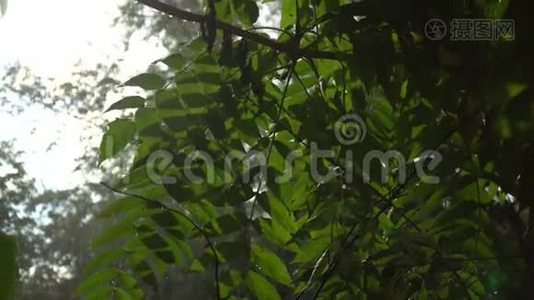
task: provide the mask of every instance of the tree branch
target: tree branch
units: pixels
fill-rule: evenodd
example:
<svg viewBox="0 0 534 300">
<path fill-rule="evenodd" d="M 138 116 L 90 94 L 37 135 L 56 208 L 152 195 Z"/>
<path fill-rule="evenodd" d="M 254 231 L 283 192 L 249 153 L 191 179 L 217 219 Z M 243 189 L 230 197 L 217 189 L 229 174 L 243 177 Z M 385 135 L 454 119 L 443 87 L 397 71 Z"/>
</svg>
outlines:
<svg viewBox="0 0 534 300">
<path fill-rule="evenodd" d="M 285 43 L 279 42 L 262 35 L 248 31 L 219 20 L 215 20 L 215 25 L 217 29 L 227 31 L 234 35 L 250 40 L 269 47 L 278 51 L 286 53 L 291 56 L 296 58 L 321 59 L 340 60 L 344 54 L 340 53 L 307 49 L 299 48 L 298 46 L 291 43 Z M 206 20 L 206 16 L 195 14 L 155 0 L 136 0 L 140 3 L 150 7 L 156 10 L 180 19 L 197 23 L 204 23 Z"/>
</svg>

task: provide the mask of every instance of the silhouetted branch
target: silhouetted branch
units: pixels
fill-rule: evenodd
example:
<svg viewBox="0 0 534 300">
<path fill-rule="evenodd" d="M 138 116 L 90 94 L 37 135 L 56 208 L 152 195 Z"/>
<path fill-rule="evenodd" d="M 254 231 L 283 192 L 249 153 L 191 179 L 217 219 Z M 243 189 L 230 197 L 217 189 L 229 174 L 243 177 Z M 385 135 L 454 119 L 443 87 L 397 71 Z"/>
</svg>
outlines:
<svg viewBox="0 0 534 300">
<path fill-rule="evenodd" d="M 300 48 L 296 43 L 285 43 L 279 42 L 262 35 L 240 28 L 219 20 L 215 20 L 215 26 L 217 29 L 224 30 L 232 34 L 258 43 L 267 46 L 280 52 L 286 53 L 292 57 L 296 58 L 321 59 L 339 60 L 342 59 L 343 53 L 331 52 Z M 206 16 L 192 13 L 158 1 L 152 0 L 136 0 L 140 3 L 164 13 L 180 19 L 197 23 L 202 23 L 206 22 Z"/>
</svg>

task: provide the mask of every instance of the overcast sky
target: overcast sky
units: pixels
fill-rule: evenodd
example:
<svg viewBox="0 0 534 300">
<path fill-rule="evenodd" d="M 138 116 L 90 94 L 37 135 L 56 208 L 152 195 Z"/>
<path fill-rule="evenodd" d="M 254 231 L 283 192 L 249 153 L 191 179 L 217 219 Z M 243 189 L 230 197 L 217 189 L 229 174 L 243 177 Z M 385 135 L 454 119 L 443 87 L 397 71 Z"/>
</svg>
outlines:
<svg viewBox="0 0 534 300">
<path fill-rule="evenodd" d="M 99 62 L 109 62 L 118 57 L 124 57 L 123 79 L 136 75 L 136 72 L 141 71 L 152 61 L 165 55 L 164 49 L 158 49 L 137 37 L 128 53 L 123 53 L 121 32 L 120 28 L 112 28 L 112 21 L 119 13 L 117 7 L 123 0 L 45 0 L 10 0 L 6 15 L 0 19 L 0 77 L 4 66 L 18 62 L 23 66 L 29 67 L 35 75 L 54 78 L 60 81 L 67 81 L 75 65 L 90 68 Z M 66 112 L 57 114 L 38 106 L 26 107 L 22 115 L 10 116 L 4 109 L 0 108 L 0 140 L 15 139 L 15 148 L 24 152 L 23 159 L 29 175 L 35 178 L 40 188 L 70 188 L 84 181 L 82 174 L 73 172 L 76 166 L 75 158 L 83 154 L 84 148 L 82 142 L 84 135 L 99 134 L 98 132 L 89 132 L 85 130 L 89 122 L 72 117 Z M 57 142 L 55 146 L 46 151 L 53 142 Z M 10 101 L 18 101 L 13 97 L 9 97 Z M 118 98 L 108 100 L 109 104 Z"/>
<path fill-rule="evenodd" d="M 9 4 L 6 15 L 0 19 L 0 77 L 2 77 L 3 67 L 17 62 L 30 69 L 34 75 L 53 78 L 60 82 L 68 81 L 71 73 L 76 65 L 90 69 L 97 63 L 107 63 L 116 62 L 119 57 L 124 59 L 121 68 L 120 80 L 126 80 L 145 70 L 150 63 L 168 54 L 165 49 L 145 40 L 142 32 L 132 37 L 128 52 L 124 53 L 121 28 L 112 27 L 113 19 L 119 15 L 118 6 L 126 0 L 8 0 Z M 75 159 L 84 153 L 83 137 L 94 135 L 93 146 L 98 146 L 101 133 L 97 131 L 87 131 L 89 120 L 77 119 L 65 112 L 57 114 L 38 106 L 26 107 L 22 114 L 13 116 L 0 107 L 0 140 L 15 139 L 16 150 L 24 151 L 23 159 L 26 169 L 31 177 L 35 178 L 39 188 L 66 189 L 84 182 L 83 174 L 73 172 L 77 165 Z M 260 22 L 271 26 L 279 21 L 279 15 L 272 13 L 271 9 L 261 5 Z M 120 95 L 112 95 L 106 100 L 108 105 L 120 99 Z M 96 117 L 115 118 L 103 112 Z M 16 97 L 10 97 L 10 101 L 17 101 Z M 48 148 L 55 141 L 55 146 Z M 269 3 L 274 7 L 276 3 Z"/>
</svg>

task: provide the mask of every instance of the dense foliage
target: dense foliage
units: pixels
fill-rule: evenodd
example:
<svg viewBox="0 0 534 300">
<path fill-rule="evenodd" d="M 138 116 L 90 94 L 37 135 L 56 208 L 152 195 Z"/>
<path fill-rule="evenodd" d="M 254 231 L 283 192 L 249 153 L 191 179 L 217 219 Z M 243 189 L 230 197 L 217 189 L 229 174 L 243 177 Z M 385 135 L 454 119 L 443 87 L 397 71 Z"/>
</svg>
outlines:
<svg viewBox="0 0 534 300">
<path fill-rule="evenodd" d="M 93 242 L 99 253 L 86 268 L 86 279 L 79 287 L 80 296 L 94 300 L 110 297 L 124 299 L 184 297 L 185 290 L 166 291 L 169 278 L 181 274 L 199 273 L 206 285 L 195 290 L 197 297 L 225 298 L 300 299 L 508 298 L 528 295 L 534 275 L 534 236 L 531 210 L 534 196 L 528 185 L 534 181 L 534 109 L 532 81 L 533 50 L 527 33 L 534 32 L 529 17 L 534 5 L 531 1 L 370 1 L 282 1 L 280 28 L 250 27 L 257 21 L 260 3 L 252 0 L 206 1 L 206 16 L 197 15 L 154 1 L 139 1 L 171 15 L 201 24 L 201 37 L 180 46 L 177 52 L 155 63 L 158 71 L 137 75 L 124 84 L 146 90 L 144 94 L 128 96 L 113 105 L 110 110 L 135 109 L 134 116 L 111 121 L 102 141 L 100 161 L 135 151 L 128 173 L 109 188 L 122 197 L 109 202 L 99 215 L 114 220 Z M 503 18 L 515 20 L 515 41 L 431 41 L 422 33 L 428 19 Z M 357 115 L 362 121 L 358 143 L 342 143 L 338 133 L 352 133 L 340 119 Z M 369 172 L 364 159 L 369 152 L 396 150 L 406 161 L 406 179 L 401 175 L 405 167 L 401 159 L 374 160 Z M 422 156 L 426 150 L 438 151 L 443 160 L 433 165 L 434 157 Z M 335 171 L 329 180 L 318 181 L 314 169 L 323 174 Z M 333 150 L 334 156 L 316 156 L 316 149 Z M 416 170 L 422 166 L 437 182 L 421 176 Z M 262 33 L 274 30 L 279 37 L 275 41 Z"/>
</svg>

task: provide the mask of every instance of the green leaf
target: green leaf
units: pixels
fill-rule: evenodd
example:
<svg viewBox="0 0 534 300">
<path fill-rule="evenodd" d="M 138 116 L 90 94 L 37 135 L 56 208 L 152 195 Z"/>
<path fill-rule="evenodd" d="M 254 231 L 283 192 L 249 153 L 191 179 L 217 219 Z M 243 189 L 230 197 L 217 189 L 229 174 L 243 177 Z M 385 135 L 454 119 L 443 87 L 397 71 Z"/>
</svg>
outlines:
<svg viewBox="0 0 534 300">
<path fill-rule="evenodd" d="M 115 288 L 117 289 L 114 289 L 114 299 L 119 300 L 129 300 L 133 299 L 127 292 L 119 288 Z"/>
<path fill-rule="evenodd" d="M 312 239 L 306 244 L 301 248 L 299 250 L 293 261 L 295 263 L 309 263 L 316 260 L 324 251 L 331 242 L 331 237 L 327 235 L 321 235 L 323 236 L 316 237 Z"/>
<path fill-rule="evenodd" d="M 287 27 L 296 23 L 296 12 L 297 8 L 296 5 L 296 1 L 282 1 L 281 21 L 280 25 L 281 29 L 285 29 Z"/>
<path fill-rule="evenodd" d="M 408 89 L 408 80 L 406 80 L 402 83 L 400 91 L 400 95 L 399 95 L 401 99 L 404 99 L 406 97 Z"/>
<path fill-rule="evenodd" d="M 141 238 L 142 241 L 145 245 L 146 246 L 152 250 L 165 248 L 168 244 L 166 240 L 160 235 L 156 233 L 155 233 L 147 235 Z"/>
<path fill-rule="evenodd" d="M 255 1 L 251 0 L 233 0 L 234 10 L 237 14 L 241 23 L 246 26 L 250 26 L 258 20 L 259 14 L 259 10 L 258 6 Z"/>
<path fill-rule="evenodd" d="M 159 118 L 157 110 L 153 108 L 140 108 L 136 111 L 135 118 L 135 122 L 138 134 L 141 136 L 159 136 L 161 132 L 161 119 Z"/>
<path fill-rule="evenodd" d="M 269 276 L 273 279 L 285 285 L 290 285 L 292 280 L 286 266 L 282 260 L 274 253 L 268 249 L 255 245 L 252 248 L 252 261 L 258 265 L 263 273 Z"/>
<path fill-rule="evenodd" d="M 122 249 L 116 248 L 115 249 L 107 250 L 103 251 L 95 256 L 85 267 L 85 274 L 92 274 L 106 267 L 111 263 L 115 261 L 120 257 L 122 253 Z"/>
<path fill-rule="evenodd" d="M 521 83 L 510 82 L 506 84 L 506 88 L 507 94 L 510 99 L 512 99 L 516 97 L 523 92 L 528 88 L 528 85 Z"/>
<path fill-rule="evenodd" d="M 84 295 L 84 299 L 92 300 L 109 299 L 113 293 L 113 288 L 109 286 L 105 285 L 100 285 L 102 286 L 99 286 L 94 289 L 90 290 L 83 294 Z"/>
<path fill-rule="evenodd" d="M 133 289 L 134 290 L 138 287 L 138 283 L 136 279 L 128 273 L 123 271 L 118 270 L 117 273 L 117 277 L 120 282 L 121 288 L 129 291 Z"/>
<path fill-rule="evenodd" d="M 97 290 L 106 287 L 109 281 L 115 278 L 117 271 L 114 269 L 106 269 L 93 274 L 87 278 L 79 285 L 78 289 L 78 293 L 81 295 L 87 294 L 92 290 Z"/>
<path fill-rule="evenodd" d="M 222 234 L 228 234 L 240 230 L 245 226 L 246 222 L 246 217 L 242 214 L 235 214 L 229 214 L 223 215 L 217 218 L 215 223 L 211 223 L 216 229 L 216 230 Z"/>
<path fill-rule="evenodd" d="M 319 2 L 317 9 L 317 17 L 320 17 L 329 12 L 339 7 L 340 1 L 338 0 L 330 0 L 328 1 L 317 1 L 315 2 Z M 313 0 L 312 3 L 314 2 Z"/>
<path fill-rule="evenodd" d="M 287 242 L 291 240 L 291 233 L 286 230 L 280 223 L 275 220 L 270 220 L 260 219 L 259 224 L 263 235 L 270 241 L 274 243 L 279 246 L 284 246 Z"/>
<path fill-rule="evenodd" d="M 121 198 L 110 201 L 97 213 L 97 217 L 103 218 L 107 218 L 114 217 L 120 213 L 128 211 L 135 207 L 140 207 L 144 205 L 144 201 L 138 198 L 127 196 L 122 198 Z"/>
<path fill-rule="evenodd" d="M 115 241 L 121 237 L 135 234 L 134 229 L 135 223 L 143 213 L 142 209 L 137 209 L 128 212 L 122 219 L 111 226 L 106 228 L 98 235 L 94 238 L 92 244 L 94 247 L 98 247 L 103 246 Z"/>
<path fill-rule="evenodd" d="M 134 86 L 142 88 L 146 90 L 156 90 L 160 89 L 164 87 L 166 82 L 165 79 L 160 76 L 156 74 L 150 73 L 144 73 L 139 75 L 132 78 L 124 83 L 125 86 Z"/>
<path fill-rule="evenodd" d="M 498 1 L 489 1 L 479 2 L 482 7 L 483 8 L 485 13 L 485 17 L 489 19 L 501 19 L 502 17 L 505 13 L 508 7 L 510 1 L 508 0 L 502 0 Z"/>
<path fill-rule="evenodd" d="M 105 160 L 115 156 L 118 153 L 125 148 L 125 146 L 133 140 L 135 136 L 136 130 L 136 126 L 134 122 L 130 120 L 124 119 L 118 119 L 108 124 L 109 128 L 103 137 L 100 146 L 100 151 L 99 164 Z"/>
<path fill-rule="evenodd" d="M 180 54 L 176 53 L 169 56 L 161 60 L 161 62 L 168 66 L 170 68 L 176 70 L 180 70 L 186 64 L 187 60 Z"/>
<path fill-rule="evenodd" d="M 122 99 L 116 102 L 109 107 L 105 112 L 107 112 L 113 110 L 119 110 L 131 108 L 136 108 L 143 107 L 145 103 L 145 99 L 143 97 L 137 96 L 130 96 Z"/>
<path fill-rule="evenodd" d="M 249 288 L 259 300 L 264 300 L 262 299 L 270 300 L 281 299 L 281 298 L 276 289 L 271 283 L 262 276 L 255 272 L 251 271 L 246 274 L 246 280 L 245 278 L 246 283 Z"/>
<path fill-rule="evenodd" d="M 0 300 L 5 300 L 12 299 L 15 291 L 15 287 L 17 271 L 16 258 L 16 242 L 14 237 L 5 234 L 0 231 Z"/>
</svg>

